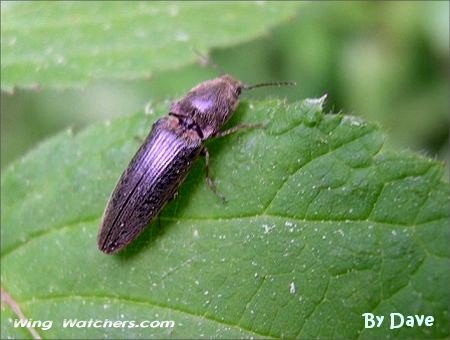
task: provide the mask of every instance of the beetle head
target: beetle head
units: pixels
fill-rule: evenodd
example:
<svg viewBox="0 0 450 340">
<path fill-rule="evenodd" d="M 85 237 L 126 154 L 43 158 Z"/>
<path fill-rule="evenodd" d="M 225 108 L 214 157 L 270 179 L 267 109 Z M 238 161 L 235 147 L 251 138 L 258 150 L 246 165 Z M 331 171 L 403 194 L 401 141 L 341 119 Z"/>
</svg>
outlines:
<svg viewBox="0 0 450 340">
<path fill-rule="evenodd" d="M 228 75 L 224 75 L 217 78 L 203 82 L 198 85 L 189 91 L 187 95 L 171 105 L 170 111 L 178 116 L 185 116 L 193 119 L 202 131 L 204 140 L 214 135 L 232 115 L 238 104 L 240 95 L 243 85 L 242 83 Z"/>
<path fill-rule="evenodd" d="M 170 112 L 181 119 L 188 119 L 193 120 L 202 133 L 204 139 L 214 136 L 232 115 L 237 107 L 242 90 L 249 90 L 260 87 L 269 86 L 295 85 L 295 82 L 276 82 L 260 83 L 252 85 L 246 85 L 235 79 L 229 75 L 227 74 L 201 83 L 189 91 L 187 95 L 171 105 Z"/>
</svg>

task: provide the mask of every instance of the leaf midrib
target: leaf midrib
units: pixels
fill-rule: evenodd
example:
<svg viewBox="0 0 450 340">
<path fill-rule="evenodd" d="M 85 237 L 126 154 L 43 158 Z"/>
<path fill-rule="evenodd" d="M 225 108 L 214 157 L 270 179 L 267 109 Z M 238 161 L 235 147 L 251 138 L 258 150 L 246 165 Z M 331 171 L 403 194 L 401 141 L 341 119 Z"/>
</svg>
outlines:
<svg viewBox="0 0 450 340">
<path fill-rule="evenodd" d="M 320 219 L 316 220 L 297 217 L 262 213 L 264 214 L 258 214 L 245 216 L 223 217 L 210 217 L 206 218 L 198 217 L 167 217 L 161 216 L 159 219 L 169 221 L 180 221 L 205 222 L 209 221 L 215 223 L 226 221 L 253 219 L 267 219 L 265 218 L 289 219 L 301 223 L 364 223 L 394 226 L 409 227 L 413 228 L 421 225 L 430 223 L 441 220 L 448 219 L 445 217 L 440 217 L 433 220 L 429 220 L 413 224 L 404 224 L 396 222 L 378 221 L 366 219 L 327 219 L 329 220 Z M 26 246 L 31 242 L 38 238 L 47 236 L 49 234 L 54 233 L 92 223 L 96 221 L 100 222 L 100 217 L 96 216 L 97 217 L 88 218 L 80 221 L 65 223 L 60 226 L 51 229 L 47 229 L 34 233 L 32 233 L 30 238 L 7 249 L 1 254 L 1 259 L 3 260 L 12 253 L 21 248 Z"/>
</svg>

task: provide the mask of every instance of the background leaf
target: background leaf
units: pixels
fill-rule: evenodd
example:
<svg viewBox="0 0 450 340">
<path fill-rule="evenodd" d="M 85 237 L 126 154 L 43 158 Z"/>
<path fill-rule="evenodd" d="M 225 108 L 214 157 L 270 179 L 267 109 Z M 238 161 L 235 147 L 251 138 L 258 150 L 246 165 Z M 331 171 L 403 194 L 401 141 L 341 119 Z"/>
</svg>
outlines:
<svg viewBox="0 0 450 340">
<path fill-rule="evenodd" d="M 183 2 L 132 2 L 116 1 L 110 2 L 98 1 L 87 4 L 76 2 L 50 2 L 11 4 L 2 5 L 1 53 L 2 57 L 2 89 L 11 89 L 15 86 L 25 87 L 46 86 L 63 87 L 84 85 L 90 80 L 102 78 L 147 78 L 156 71 L 180 67 L 199 58 L 192 50 L 206 51 L 210 48 L 227 46 L 244 41 L 266 32 L 269 27 L 294 15 L 298 4 L 289 2 L 268 5 L 263 2 L 205 2 L 201 3 Z"/>
<path fill-rule="evenodd" d="M 378 122 L 387 133 L 386 145 L 400 149 L 411 149 L 448 163 L 449 117 L 448 77 L 445 71 L 449 69 L 448 47 L 449 35 L 449 2 L 429 2 L 303 2 L 287 16 L 278 16 L 279 24 L 261 15 L 260 21 L 251 26 L 247 24 L 247 17 L 241 18 L 242 5 L 225 7 L 228 17 L 240 18 L 232 39 L 236 43 L 218 45 L 208 52 L 208 47 L 214 43 L 214 37 L 200 42 L 204 53 L 210 52 L 211 59 L 227 72 L 247 83 L 275 80 L 295 80 L 299 86 L 280 89 L 260 89 L 248 95 L 255 99 L 264 99 L 275 94 L 291 101 L 328 94 L 327 104 L 333 108 L 364 117 L 368 121 Z M 50 79 L 37 92 L 18 88 L 12 95 L 2 91 L 0 103 L 1 107 L 1 169 L 32 148 L 40 141 L 70 127 L 80 128 L 96 122 L 139 111 L 150 101 L 173 100 L 200 81 L 214 77 L 218 72 L 212 68 L 204 68 L 196 63 L 175 69 L 152 70 L 152 78 L 131 80 L 116 78 L 95 79 L 81 88 L 50 85 Z M 17 18 L 16 11 L 3 7 L 13 2 L 2 2 L 2 30 L 8 27 L 5 22 L 21 22 L 28 33 L 26 40 L 41 41 L 42 34 L 32 29 L 34 22 L 45 17 L 46 24 L 56 29 L 52 22 L 61 22 L 57 4 L 23 3 L 27 8 L 35 6 L 41 10 L 31 10 Z M 195 22 L 203 36 L 222 27 L 220 21 L 213 23 L 203 19 L 217 16 L 216 7 L 202 4 L 202 20 Z M 142 27 L 142 21 L 128 22 L 126 31 L 114 25 L 107 33 L 114 36 L 113 42 L 126 46 L 132 32 Z M 287 3 L 270 2 L 259 6 L 255 11 L 277 11 Z M 182 22 L 191 20 L 189 11 L 180 11 L 175 21 Z M 145 27 L 151 32 L 161 26 L 157 20 L 148 20 Z M 96 21 L 107 21 L 110 11 L 98 11 Z M 2 39 L 2 58 L 9 50 L 8 39 Z M 179 41 L 185 54 L 195 44 Z M 51 32 L 60 44 L 65 43 L 59 32 Z M 235 40 L 244 35 L 253 37 L 237 44 Z M 86 2 L 75 6 L 85 6 L 84 12 L 88 12 L 92 4 Z M 168 13 L 170 4 L 166 2 L 162 12 Z M 68 40 L 66 49 L 73 49 L 72 40 Z M 152 2 L 151 6 L 161 8 L 161 4 Z M 12 50 L 20 60 L 20 51 Z M 127 2 L 132 10 L 137 4 Z M 195 57 L 193 52 L 188 57 L 191 61 Z M 73 73 L 68 69 L 63 69 L 64 73 Z M 2 82 L 7 79 L 2 71 Z M 31 83 L 36 84 L 38 79 L 31 79 Z M 84 82 L 83 77 L 74 82 Z M 85 63 L 86 71 L 91 63 Z M 228 32 L 219 32 L 220 37 Z M 164 58 L 158 64 L 166 63 Z M 216 6 L 225 6 L 216 2 Z"/>
<path fill-rule="evenodd" d="M 448 183 L 442 181 L 442 165 L 409 153 L 382 152 L 383 138 L 377 126 L 354 117 L 322 113 L 322 99 L 289 104 L 276 100 L 242 102 L 231 122 L 266 122 L 267 129 L 241 133 L 208 143 L 212 159 L 212 171 L 219 189 L 230 202 L 223 206 L 204 184 L 202 161 L 197 162 L 176 199 L 167 206 L 159 221 L 155 221 L 137 241 L 117 256 L 105 256 L 96 249 L 95 240 L 101 213 L 115 182 L 138 147 L 137 136 L 144 137 L 155 118 L 166 113 L 166 105 L 156 106 L 153 115 L 139 114 L 104 124 L 96 124 L 78 134 L 65 132 L 46 142 L 2 173 L 2 235 L 2 284 L 29 318 L 55 321 L 49 331 L 37 330 L 44 338 L 227 337 L 367 337 L 439 338 L 448 336 Z M 369 312 L 385 315 L 393 311 L 409 314 L 432 314 L 436 320 L 433 328 L 415 328 L 363 330 L 362 313 Z M 129 320 L 175 320 L 175 327 L 167 329 L 62 328 L 60 323 L 63 318 Z M 15 331 L 8 323 L 2 334 L 13 335 Z"/>
</svg>

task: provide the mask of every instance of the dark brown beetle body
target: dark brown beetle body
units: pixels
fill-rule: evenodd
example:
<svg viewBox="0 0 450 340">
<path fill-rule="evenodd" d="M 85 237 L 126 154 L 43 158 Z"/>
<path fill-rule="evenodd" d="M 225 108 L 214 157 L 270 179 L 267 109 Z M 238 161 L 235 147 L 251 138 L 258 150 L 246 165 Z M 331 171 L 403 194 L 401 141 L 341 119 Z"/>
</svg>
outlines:
<svg viewBox="0 0 450 340">
<path fill-rule="evenodd" d="M 98 248 L 105 253 L 114 253 L 120 250 L 134 240 L 137 236 L 161 210 L 164 206 L 174 195 L 185 178 L 193 163 L 201 153 L 205 156 L 206 164 L 206 179 L 209 186 L 217 195 L 223 199 L 217 192 L 208 172 L 209 153 L 202 143 L 208 139 L 214 137 L 224 136 L 243 128 L 261 127 L 260 123 L 255 125 L 242 124 L 221 132 L 220 129 L 232 115 L 238 104 L 240 94 L 243 89 L 250 89 L 261 86 L 284 85 L 293 85 L 289 82 L 262 83 L 251 86 L 247 86 L 228 75 L 223 76 L 203 82 L 189 91 L 186 96 L 171 105 L 169 114 L 155 122 L 148 136 L 120 178 L 110 198 L 103 215 L 98 236 Z"/>
<path fill-rule="evenodd" d="M 243 84 L 228 75 L 223 76 L 201 83 L 195 87 L 184 97 L 171 105 L 169 115 L 156 121 L 146 139 L 120 178 L 110 198 L 102 218 L 98 238 L 98 248 L 105 253 L 113 253 L 118 251 L 134 240 L 137 236 L 161 210 L 175 193 L 185 178 L 193 163 L 203 150 L 202 142 L 218 134 L 219 130 L 231 116 L 237 106 Z"/>
</svg>

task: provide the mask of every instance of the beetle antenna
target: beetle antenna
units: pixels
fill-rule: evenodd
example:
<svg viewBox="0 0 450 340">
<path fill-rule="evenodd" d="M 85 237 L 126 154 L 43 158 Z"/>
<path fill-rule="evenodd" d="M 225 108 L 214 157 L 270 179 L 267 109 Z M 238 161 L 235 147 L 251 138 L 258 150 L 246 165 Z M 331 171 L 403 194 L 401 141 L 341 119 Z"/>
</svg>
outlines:
<svg viewBox="0 0 450 340">
<path fill-rule="evenodd" d="M 218 65 L 212 61 L 211 60 L 208 55 L 205 55 L 195 48 L 192 48 L 193 52 L 200 58 L 199 64 L 203 66 L 210 66 L 214 68 L 215 70 L 220 72 L 222 76 L 223 75 L 227 73 Z"/>
<path fill-rule="evenodd" d="M 292 81 L 275 81 L 277 82 L 272 82 L 260 83 L 252 85 L 243 85 L 242 89 L 246 90 L 250 90 L 255 88 L 273 86 L 295 86 L 296 84 L 296 82 Z"/>
</svg>

